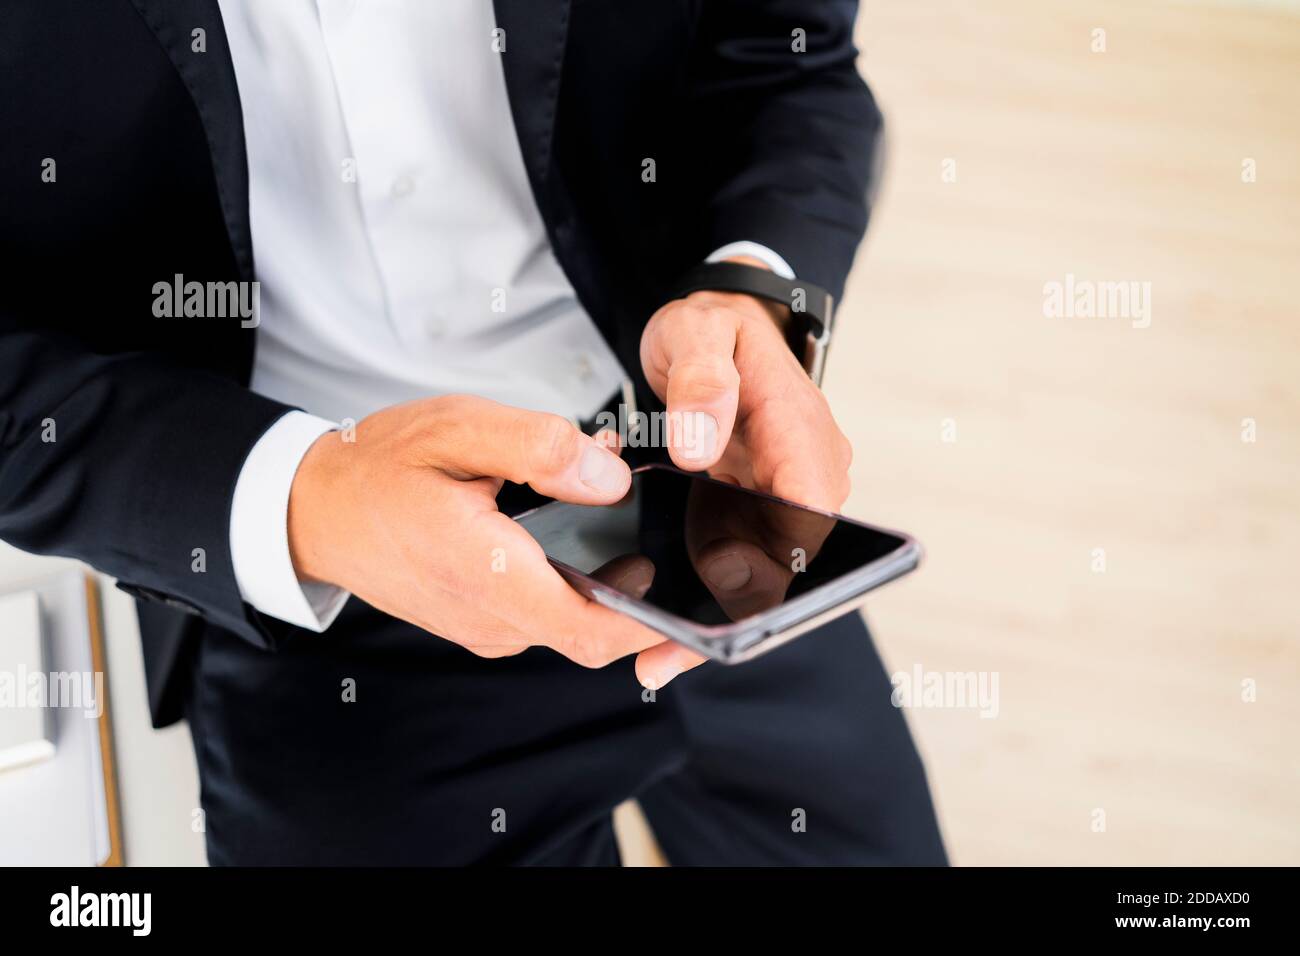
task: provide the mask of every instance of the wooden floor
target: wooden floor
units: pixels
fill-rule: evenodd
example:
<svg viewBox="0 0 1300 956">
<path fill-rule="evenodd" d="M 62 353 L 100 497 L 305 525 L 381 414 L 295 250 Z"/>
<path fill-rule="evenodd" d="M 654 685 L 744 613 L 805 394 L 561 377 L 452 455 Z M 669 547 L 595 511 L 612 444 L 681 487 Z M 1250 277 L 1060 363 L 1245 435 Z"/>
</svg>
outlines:
<svg viewBox="0 0 1300 956">
<path fill-rule="evenodd" d="M 863 68 L 889 118 L 890 158 L 885 185 L 841 315 L 826 387 L 857 452 L 850 514 L 913 531 L 929 550 L 923 570 L 877 595 L 867 609 L 890 670 L 997 672 L 1000 715 L 982 720 L 973 710 L 909 710 L 930 773 L 951 853 L 956 864 L 1300 864 L 1300 160 L 1300 16 L 1267 9 L 1133 0 L 865 1 L 858 29 Z M 1151 321 L 1044 317 L 1044 284 L 1075 280 L 1151 282 Z M 620 820 L 629 863 L 647 860 L 644 843 L 627 815 Z M 1257 182 L 1242 182 L 1243 160 L 1254 159 Z M 1105 30 L 1106 53 L 1091 52 L 1096 27 Z M 1255 442 L 1243 441 L 1243 419 L 1254 420 Z M 1243 681 L 1254 681 L 1257 700 L 1243 701 Z M 1095 549 L 1104 549 L 1105 571 L 1094 571 Z M 948 159 L 955 160 L 956 182 L 942 176 Z"/>
</svg>

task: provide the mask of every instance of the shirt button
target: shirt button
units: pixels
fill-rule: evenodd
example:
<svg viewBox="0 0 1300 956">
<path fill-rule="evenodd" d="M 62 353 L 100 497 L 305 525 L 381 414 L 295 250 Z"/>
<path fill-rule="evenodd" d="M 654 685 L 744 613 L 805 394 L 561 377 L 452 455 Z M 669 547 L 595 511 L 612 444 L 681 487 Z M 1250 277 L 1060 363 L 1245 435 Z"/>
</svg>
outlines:
<svg viewBox="0 0 1300 956">
<path fill-rule="evenodd" d="M 430 337 L 435 340 L 444 338 L 446 334 L 446 330 L 444 322 L 436 318 L 428 320 L 427 327 L 427 332 Z"/>
<path fill-rule="evenodd" d="M 405 175 L 401 175 L 394 180 L 391 187 L 392 194 L 396 197 L 403 197 L 412 193 L 415 188 L 415 182 L 412 177 Z"/>
<path fill-rule="evenodd" d="M 579 354 L 574 363 L 574 369 L 579 381 L 585 383 L 590 381 L 594 374 L 594 370 L 590 356 L 583 354 Z"/>
</svg>

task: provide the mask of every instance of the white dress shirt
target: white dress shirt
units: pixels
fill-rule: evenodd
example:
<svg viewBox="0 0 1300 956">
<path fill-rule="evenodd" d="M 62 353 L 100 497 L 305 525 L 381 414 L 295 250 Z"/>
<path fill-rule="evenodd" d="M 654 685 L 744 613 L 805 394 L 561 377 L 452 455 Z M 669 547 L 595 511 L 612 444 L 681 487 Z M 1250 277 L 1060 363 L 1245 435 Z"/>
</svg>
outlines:
<svg viewBox="0 0 1300 956">
<path fill-rule="evenodd" d="M 256 444 L 243 465 L 232 504 L 231 545 L 236 579 L 244 600 L 268 615 L 318 631 L 329 625 L 348 597 L 342 589 L 298 582 L 289 555 L 286 520 L 290 487 L 302 456 L 322 433 L 389 405 L 434 394 L 467 393 L 572 418 L 589 418 L 617 391 L 626 374 L 580 303 L 552 252 L 529 185 L 509 109 L 502 65 L 492 41 L 495 24 L 491 0 L 273 0 L 219 0 L 241 97 L 250 176 L 250 218 L 260 295 L 260 321 L 251 388 L 307 411 L 285 414 Z M 753 254 L 787 277 L 794 276 L 782 258 L 760 245 L 739 241 L 708 257 Z"/>
</svg>

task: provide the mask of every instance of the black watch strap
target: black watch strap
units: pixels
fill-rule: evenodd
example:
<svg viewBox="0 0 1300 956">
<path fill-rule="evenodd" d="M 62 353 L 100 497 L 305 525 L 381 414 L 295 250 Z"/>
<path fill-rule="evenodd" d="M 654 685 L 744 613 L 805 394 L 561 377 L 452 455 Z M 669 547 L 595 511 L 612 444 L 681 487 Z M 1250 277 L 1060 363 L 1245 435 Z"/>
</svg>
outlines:
<svg viewBox="0 0 1300 956">
<path fill-rule="evenodd" d="M 788 342 L 815 383 L 820 384 L 833 320 L 833 298 L 827 291 L 811 283 L 797 279 L 786 279 L 766 269 L 733 262 L 700 263 L 670 285 L 664 297 L 665 302 L 684 297 L 694 292 L 715 291 L 749 294 L 790 308 L 792 319 L 787 332 Z"/>
</svg>

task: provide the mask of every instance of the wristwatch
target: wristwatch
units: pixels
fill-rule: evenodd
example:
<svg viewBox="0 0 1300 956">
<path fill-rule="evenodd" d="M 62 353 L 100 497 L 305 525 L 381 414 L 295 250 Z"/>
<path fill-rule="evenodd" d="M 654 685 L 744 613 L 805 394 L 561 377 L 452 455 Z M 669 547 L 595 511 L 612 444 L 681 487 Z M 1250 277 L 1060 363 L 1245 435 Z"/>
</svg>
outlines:
<svg viewBox="0 0 1300 956">
<path fill-rule="evenodd" d="M 766 269 L 733 262 L 702 263 L 691 269 L 670 286 L 664 297 L 665 303 L 699 291 L 717 291 L 747 294 L 783 305 L 791 310 L 791 319 L 786 328 L 787 341 L 814 383 L 820 387 L 829 345 L 833 315 L 833 298 L 827 291 L 811 283 L 798 279 L 786 279 Z"/>
</svg>

